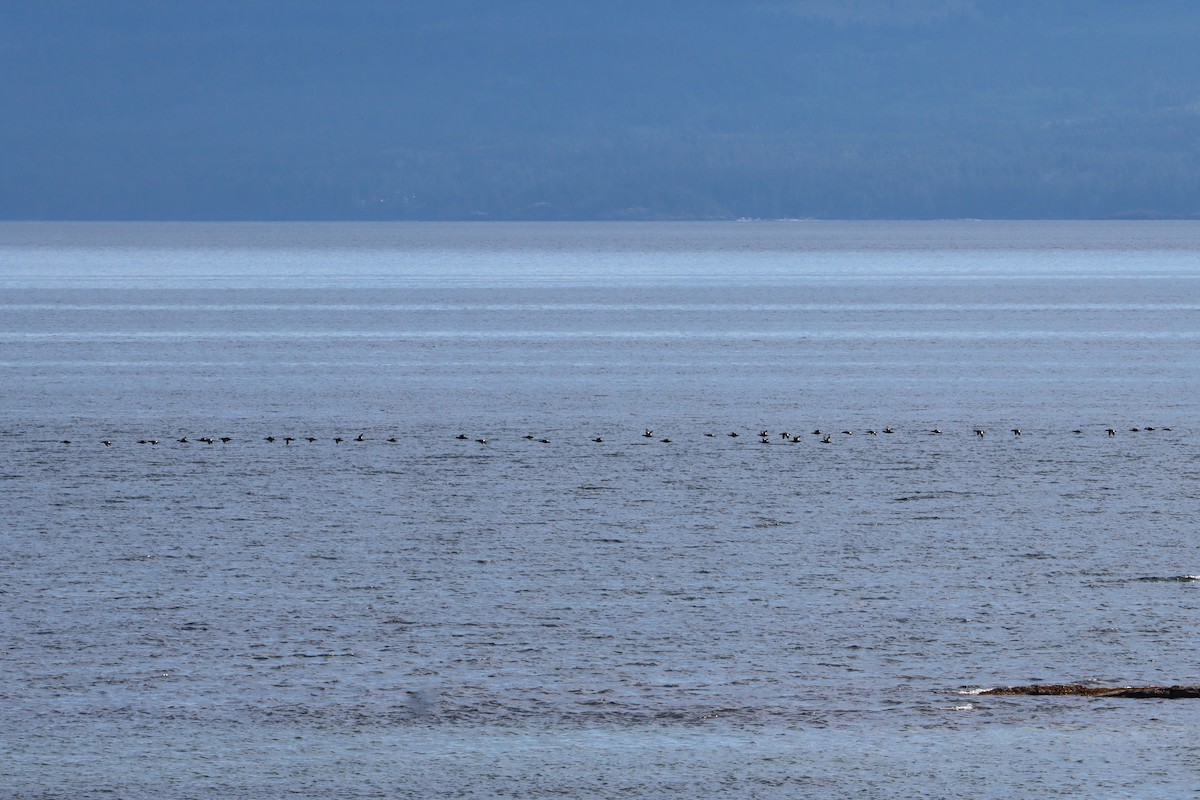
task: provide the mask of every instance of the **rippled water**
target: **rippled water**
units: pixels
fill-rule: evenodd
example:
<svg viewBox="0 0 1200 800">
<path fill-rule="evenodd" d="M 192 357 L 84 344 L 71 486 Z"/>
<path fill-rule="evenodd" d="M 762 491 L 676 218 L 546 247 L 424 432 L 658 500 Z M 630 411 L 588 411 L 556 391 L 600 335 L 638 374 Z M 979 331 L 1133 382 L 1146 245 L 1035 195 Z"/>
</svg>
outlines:
<svg viewBox="0 0 1200 800">
<path fill-rule="evenodd" d="M 1187 223 L 971 223 L 628 225 L 0 225 L 0 603 L 0 797 L 878 797 L 1179 796 L 1193 791 L 1200 762 L 1195 701 L 976 696 L 979 687 L 1037 682 L 1200 683 L 1194 630 L 1200 599 L 1200 487 L 1196 379 L 1200 372 L 1200 226 Z"/>
</svg>

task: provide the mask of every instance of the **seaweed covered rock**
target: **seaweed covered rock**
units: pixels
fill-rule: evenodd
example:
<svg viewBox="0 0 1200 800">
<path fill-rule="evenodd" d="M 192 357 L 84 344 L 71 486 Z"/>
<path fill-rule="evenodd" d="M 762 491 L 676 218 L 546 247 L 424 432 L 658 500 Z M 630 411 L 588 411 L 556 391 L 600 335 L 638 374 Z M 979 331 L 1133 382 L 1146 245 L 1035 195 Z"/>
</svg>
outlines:
<svg viewBox="0 0 1200 800">
<path fill-rule="evenodd" d="M 983 695 L 1050 695 L 1059 696 L 1068 695 L 1102 697 L 1148 698 L 1176 699 L 1191 698 L 1200 698 L 1200 685 L 1100 687 L 1077 684 L 1043 684 L 1034 685 L 992 688 L 979 693 Z"/>
</svg>

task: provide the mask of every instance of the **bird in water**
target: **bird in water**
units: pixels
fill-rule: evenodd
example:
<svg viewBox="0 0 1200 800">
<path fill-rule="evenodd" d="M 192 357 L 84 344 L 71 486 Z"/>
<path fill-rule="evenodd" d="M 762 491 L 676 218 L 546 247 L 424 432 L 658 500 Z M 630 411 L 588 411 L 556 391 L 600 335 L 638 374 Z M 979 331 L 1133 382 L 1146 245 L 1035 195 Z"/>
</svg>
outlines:
<svg viewBox="0 0 1200 800">
<path fill-rule="evenodd" d="M 602 437 L 597 437 L 592 440 L 592 441 L 596 443 L 602 443 L 603 441 Z"/>
<path fill-rule="evenodd" d="M 739 436 L 740 435 L 736 432 L 731 432 L 727 434 L 729 437 L 733 437 L 735 438 Z"/>
<path fill-rule="evenodd" d="M 363 442 L 365 441 L 364 436 L 364 434 L 360 433 L 355 439 L 354 441 L 359 442 Z"/>
<path fill-rule="evenodd" d="M 186 436 L 178 439 L 177 440 L 178 443 L 188 443 L 188 440 Z"/>
<path fill-rule="evenodd" d="M 1019 428 L 1015 428 L 1010 431 L 1016 436 L 1022 436 L 1022 432 Z"/>
<path fill-rule="evenodd" d="M 829 434 L 825 434 L 821 440 L 821 443 L 826 444 L 832 443 L 831 442 L 831 435 Z"/>
<path fill-rule="evenodd" d="M 285 440 L 285 445 L 290 446 L 290 444 L 294 441 L 293 437 L 287 436 L 289 437 L 285 437 L 284 442 Z M 224 441 L 224 439 L 221 440 Z"/>
<path fill-rule="evenodd" d="M 335 437 L 334 440 L 335 444 L 339 444 L 343 442 L 344 440 L 343 438 L 339 437 Z"/>
<path fill-rule="evenodd" d="M 273 443 L 275 441 L 275 437 L 272 436 L 268 436 L 263 439 L 269 443 Z"/>
<path fill-rule="evenodd" d="M 102 443 L 104 446 L 109 447 L 113 444 L 111 440 L 103 440 Z"/>
<path fill-rule="evenodd" d="M 648 438 L 652 438 L 654 434 L 652 429 L 645 429 L 643 435 L 643 437 Z"/>
<path fill-rule="evenodd" d="M 1116 431 L 1112 428 L 1107 428 L 1106 431 L 1107 435 L 1111 437 L 1115 436 Z"/>
</svg>

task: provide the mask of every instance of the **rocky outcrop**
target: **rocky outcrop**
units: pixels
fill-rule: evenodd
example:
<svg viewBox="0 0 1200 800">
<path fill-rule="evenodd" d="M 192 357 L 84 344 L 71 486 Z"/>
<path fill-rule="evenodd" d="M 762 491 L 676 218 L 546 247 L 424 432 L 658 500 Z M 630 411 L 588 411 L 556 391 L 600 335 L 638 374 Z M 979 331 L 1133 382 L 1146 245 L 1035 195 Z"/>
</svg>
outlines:
<svg viewBox="0 0 1200 800">
<path fill-rule="evenodd" d="M 1200 685 L 1100 687 L 1077 684 L 1046 684 L 995 688 L 980 692 L 981 695 L 1052 695 L 1056 696 L 1069 695 L 1100 697 L 1178 699 L 1187 698 L 1200 698 Z"/>
</svg>

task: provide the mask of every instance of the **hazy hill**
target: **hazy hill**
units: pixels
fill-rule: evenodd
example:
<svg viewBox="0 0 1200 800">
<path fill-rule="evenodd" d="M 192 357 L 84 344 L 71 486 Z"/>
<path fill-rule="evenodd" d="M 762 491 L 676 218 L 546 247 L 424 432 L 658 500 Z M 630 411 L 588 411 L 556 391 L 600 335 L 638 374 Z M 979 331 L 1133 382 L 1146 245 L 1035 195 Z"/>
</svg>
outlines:
<svg viewBox="0 0 1200 800">
<path fill-rule="evenodd" d="M 964 0 L 661 0 L 586 2 L 515 0 L 165 2 L 161 0 L 42 0 L 0 10 L 0 218 L 419 219 L 826 217 L 1092 217 L 1200 213 L 1200 5 L 1188 0 L 1136 4 L 1111 0 L 991 2 Z"/>
</svg>

